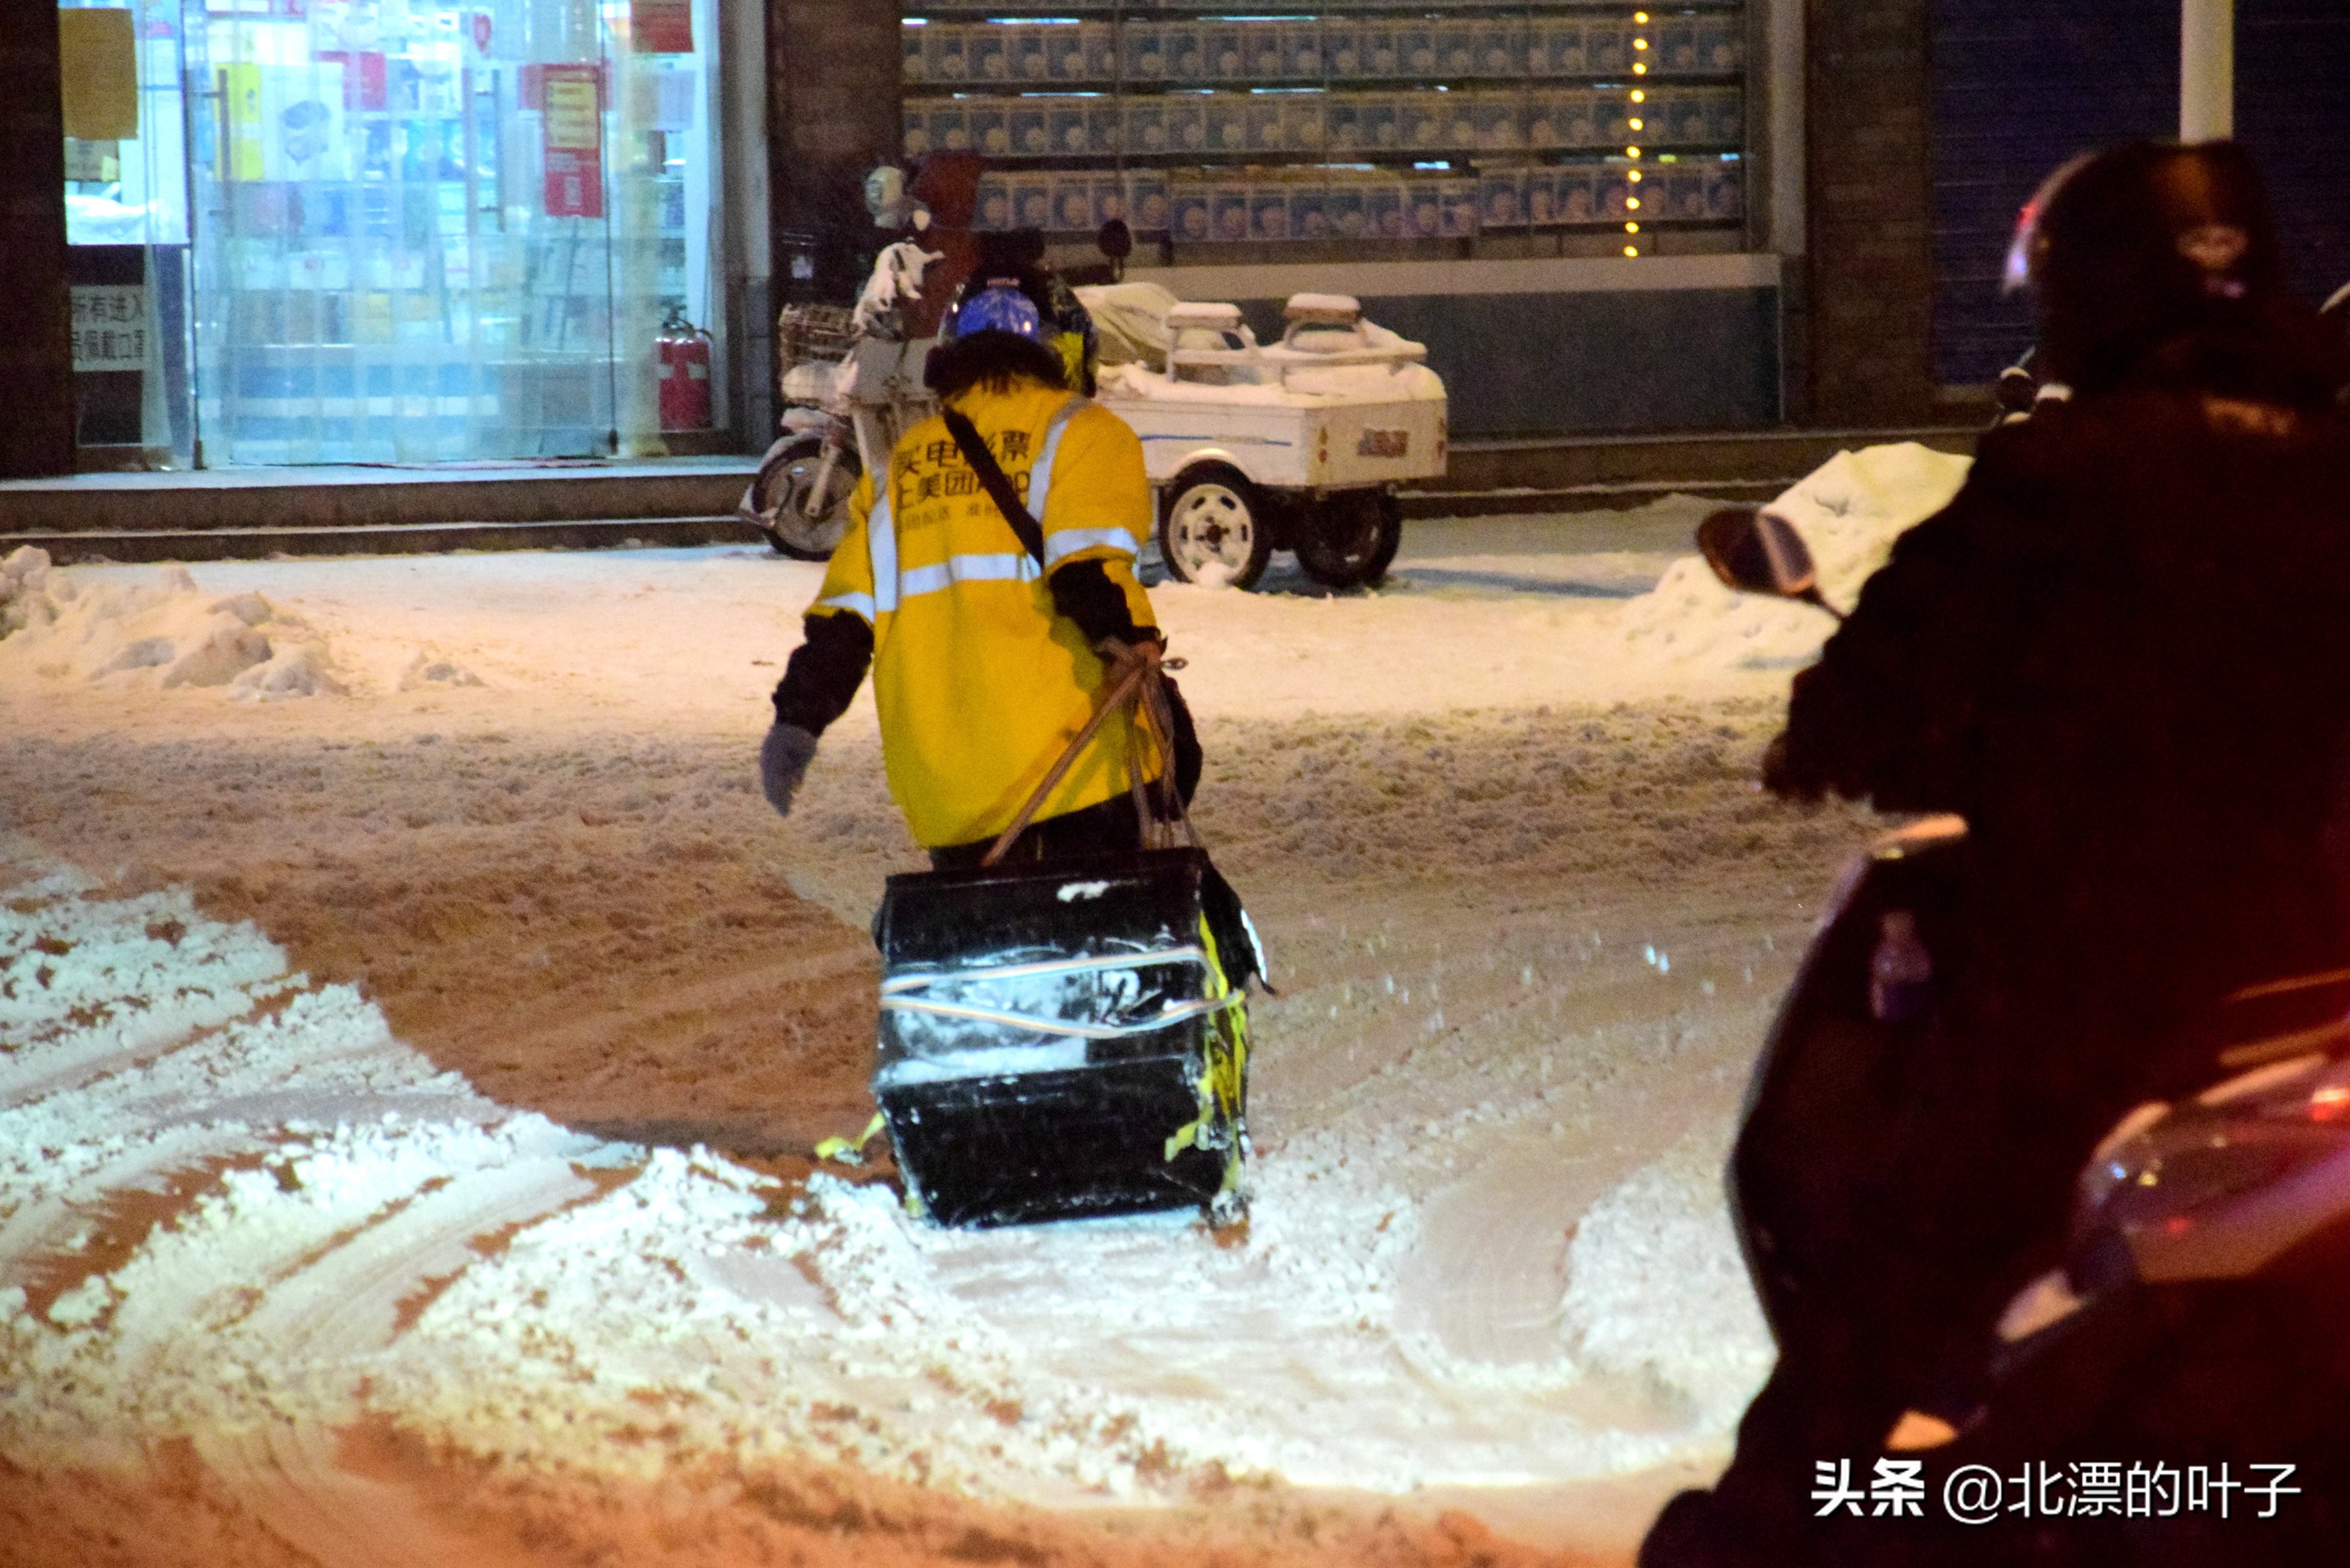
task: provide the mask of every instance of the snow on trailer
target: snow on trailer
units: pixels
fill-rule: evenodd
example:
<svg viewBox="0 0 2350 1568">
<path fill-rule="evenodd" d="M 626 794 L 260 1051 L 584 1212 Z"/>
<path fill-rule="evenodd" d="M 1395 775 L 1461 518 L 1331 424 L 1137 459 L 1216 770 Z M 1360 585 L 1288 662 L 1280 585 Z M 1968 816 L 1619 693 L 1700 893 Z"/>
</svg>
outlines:
<svg viewBox="0 0 2350 1568">
<path fill-rule="evenodd" d="M 1425 348 L 1367 320 L 1351 296 L 1293 295 L 1280 342 L 1261 345 L 1232 303 L 1183 302 L 1158 285 L 1139 282 L 1076 289 L 1097 322 L 1104 352 L 1098 398 L 1141 436 L 1149 475 L 1159 494 L 1158 543 L 1179 581 L 1253 587 L 1274 548 L 1294 550 L 1309 576 L 1339 588 L 1378 583 L 1400 543 L 1398 484 L 1444 473 L 1447 450 L 1445 386 L 1425 365 Z M 782 429 L 738 505 L 738 514 L 786 556 L 825 560 L 847 528 L 848 500 L 858 473 L 877 470 L 901 433 L 934 411 L 921 372 L 932 339 L 905 339 L 894 317 L 795 304 L 780 317 Z"/>
<path fill-rule="evenodd" d="M 1403 482 L 1442 475 L 1447 459 L 1446 394 L 1441 379 L 1425 366 L 1425 348 L 1365 319 L 1358 301 L 1340 295 L 1300 294 L 1289 298 L 1281 341 L 1261 345 L 1234 304 L 1182 302 L 1154 284 L 1138 283 L 1078 291 L 1104 331 L 1099 400 L 1136 430 L 1144 445 L 1147 471 L 1161 495 L 1159 542 L 1170 570 L 1180 580 L 1253 587 L 1274 548 L 1294 549 L 1309 576 L 1337 588 L 1381 579 L 1399 544 L 1400 514 L 1393 491 Z"/>
</svg>

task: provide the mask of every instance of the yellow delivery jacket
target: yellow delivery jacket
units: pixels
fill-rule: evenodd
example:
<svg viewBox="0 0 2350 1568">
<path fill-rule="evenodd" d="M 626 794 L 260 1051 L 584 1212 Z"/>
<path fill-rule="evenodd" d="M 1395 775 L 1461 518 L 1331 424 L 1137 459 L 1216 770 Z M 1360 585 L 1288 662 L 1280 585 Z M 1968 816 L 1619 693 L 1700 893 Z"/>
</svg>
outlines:
<svg viewBox="0 0 2350 1568">
<path fill-rule="evenodd" d="M 893 451 L 886 475 L 863 477 L 851 498 L 851 520 L 810 614 L 856 614 L 873 628 L 875 691 L 889 788 L 920 844 L 934 848 L 987 838 L 1003 831 L 1093 712 L 1106 669 L 1073 622 L 1057 615 L 1045 576 L 1066 563 L 1095 558 L 1122 590 L 1138 628 L 1156 626 L 1130 565 L 1154 517 L 1139 441 L 1125 421 L 1081 397 L 1017 376 L 1004 393 L 976 385 L 949 400 L 974 426 L 1043 530 L 1045 559 L 1041 570 L 959 452 L 941 417 L 909 431 Z M 1097 805 L 1128 788 L 1128 755 L 1139 742 L 1145 780 L 1156 778 L 1164 763 L 1123 719 L 1107 722 L 1035 815 L 1040 819 Z"/>
</svg>

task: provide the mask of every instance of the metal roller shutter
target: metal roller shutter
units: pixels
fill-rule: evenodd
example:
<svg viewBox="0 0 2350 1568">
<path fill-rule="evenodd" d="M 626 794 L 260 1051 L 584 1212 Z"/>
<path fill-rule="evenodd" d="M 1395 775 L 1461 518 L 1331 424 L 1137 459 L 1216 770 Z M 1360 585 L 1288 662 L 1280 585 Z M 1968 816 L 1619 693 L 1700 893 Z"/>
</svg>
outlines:
<svg viewBox="0 0 2350 1568">
<path fill-rule="evenodd" d="M 1985 385 L 2030 342 L 2029 303 L 2000 296 L 2000 268 L 2016 213 L 2043 176 L 2072 154 L 2128 139 L 2175 137 L 2178 124 L 2179 0 L 2063 0 L 2021 8 L 2009 0 L 1932 0 L 1929 66 L 1933 202 L 1934 370 L 1943 387 Z M 2269 182 L 2297 291 L 2314 303 L 2350 279 L 2350 0 L 2238 0 L 2235 73 L 2237 137 L 2255 154 Z"/>
</svg>

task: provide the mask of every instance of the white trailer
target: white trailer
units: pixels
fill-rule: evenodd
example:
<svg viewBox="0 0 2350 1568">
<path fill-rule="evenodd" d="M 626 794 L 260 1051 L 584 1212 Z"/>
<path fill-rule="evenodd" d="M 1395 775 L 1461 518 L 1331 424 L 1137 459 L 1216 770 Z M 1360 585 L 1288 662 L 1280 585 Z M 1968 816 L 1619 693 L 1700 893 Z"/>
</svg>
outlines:
<svg viewBox="0 0 2350 1568">
<path fill-rule="evenodd" d="M 1253 585 L 1274 548 L 1294 549 L 1307 574 L 1334 587 L 1378 582 L 1399 543 L 1399 483 L 1443 474 L 1446 462 L 1446 393 L 1440 379 L 1424 365 L 1425 348 L 1364 319 L 1357 301 L 1345 296 L 1302 294 L 1289 299 L 1281 342 L 1261 346 L 1233 304 L 1180 303 L 1152 286 L 1137 284 L 1079 290 L 1102 331 L 1104 354 L 1097 400 L 1133 427 L 1143 442 L 1147 470 L 1160 496 L 1159 539 L 1170 572 L 1180 580 Z"/>
</svg>

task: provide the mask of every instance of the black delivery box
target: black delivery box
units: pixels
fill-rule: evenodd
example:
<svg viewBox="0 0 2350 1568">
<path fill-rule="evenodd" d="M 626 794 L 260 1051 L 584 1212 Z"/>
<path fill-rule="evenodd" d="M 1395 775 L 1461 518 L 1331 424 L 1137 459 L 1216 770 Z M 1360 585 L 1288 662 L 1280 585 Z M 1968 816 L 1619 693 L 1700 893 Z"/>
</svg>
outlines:
<svg viewBox="0 0 2350 1568">
<path fill-rule="evenodd" d="M 946 1226 L 989 1226 L 1199 1206 L 1219 1220 L 1240 1212 L 1247 1039 L 1243 988 L 1263 964 L 1246 914 L 1201 849 L 1140 850 L 1033 866 L 891 876 L 874 929 L 884 964 L 878 1060 L 873 1085 L 912 1204 Z"/>
</svg>

